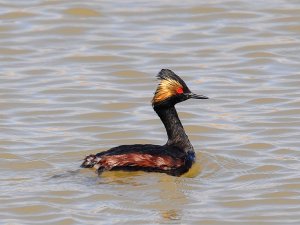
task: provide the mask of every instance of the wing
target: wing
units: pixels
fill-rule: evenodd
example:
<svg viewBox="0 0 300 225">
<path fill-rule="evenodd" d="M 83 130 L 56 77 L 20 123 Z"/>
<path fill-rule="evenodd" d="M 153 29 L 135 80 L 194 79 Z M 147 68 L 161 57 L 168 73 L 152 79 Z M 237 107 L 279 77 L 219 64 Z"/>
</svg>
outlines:
<svg viewBox="0 0 300 225">
<path fill-rule="evenodd" d="M 82 167 L 92 167 L 96 168 L 100 172 L 104 170 L 116 170 L 120 169 L 125 170 L 142 170 L 151 171 L 164 172 L 175 169 L 181 167 L 184 163 L 185 159 L 185 155 L 183 151 L 175 147 L 164 146 L 154 145 L 122 145 L 94 155 L 87 156 L 83 162 Z"/>
</svg>

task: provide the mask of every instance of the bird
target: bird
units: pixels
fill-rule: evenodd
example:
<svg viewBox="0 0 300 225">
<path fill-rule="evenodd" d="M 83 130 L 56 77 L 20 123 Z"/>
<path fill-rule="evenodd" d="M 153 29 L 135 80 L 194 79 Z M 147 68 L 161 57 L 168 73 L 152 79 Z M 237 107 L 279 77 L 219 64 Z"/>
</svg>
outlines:
<svg viewBox="0 0 300 225">
<path fill-rule="evenodd" d="M 162 122 L 166 130 L 168 139 L 165 145 L 144 144 L 122 145 L 112 148 L 108 150 L 86 156 L 81 166 L 83 168 L 94 168 L 100 174 L 105 171 L 115 171 L 119 170 L 126 171 L 140 171 L 164 173 L 173 176 L 180 176 L 189 171 L 196 159 L 195 151 L 188 137 L 178 116 L 175 106 L 176 104 L 189 99 L 208 99 L 208 97 L 192 93 L 184 81 L 170 69 L 162 69 L 157 75 L 158 82 L 159 82 L 152 101 L 152 106 Z"/>
</svg>

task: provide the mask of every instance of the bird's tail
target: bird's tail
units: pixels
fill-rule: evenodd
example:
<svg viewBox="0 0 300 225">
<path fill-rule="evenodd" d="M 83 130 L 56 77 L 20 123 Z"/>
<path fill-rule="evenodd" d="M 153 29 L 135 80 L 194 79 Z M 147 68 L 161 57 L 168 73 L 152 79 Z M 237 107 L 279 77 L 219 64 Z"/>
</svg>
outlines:
<svg viewBox="0 0 300 225">
<path fill-rule="evenodd" d="M 86 156 L 82 164 L 81 165 L 82 168 L 91 168 L 93 167 L 99 162 L 100 158 L 99 158 L 95 155 L 91 154 L 93 155 L 90 155 Z"/>
</svg>

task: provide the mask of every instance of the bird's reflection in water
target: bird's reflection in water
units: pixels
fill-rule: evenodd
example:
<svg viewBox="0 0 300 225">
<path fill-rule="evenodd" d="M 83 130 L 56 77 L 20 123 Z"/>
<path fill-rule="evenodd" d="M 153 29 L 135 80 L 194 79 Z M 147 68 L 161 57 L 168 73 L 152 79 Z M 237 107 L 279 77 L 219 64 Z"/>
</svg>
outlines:
<svg viewBox="0 0 300 225">
<path fill-rule="evenodd" d="M 160 215 L 159 223 L 180 223 L 185 212 L 184 211 L 185 205 L 189 203 L 188 195 L 190 188 L 188 180 L 191 178 L 195 177 L 200 174 L 201 170 L 201 166 L 199 163 L 195 163 L 188 173 L 184 174 L 182 177 L 176 178 L 168 176 L 163 176 L 158 184 L 159 190 L 159 196 L 160 202 L 154 206 Z"/>
<path fill-rule="evenodd" d="M 176 220 L 180 221 L 181 219 L 181 212 L 180 212 L 177 210 L 168 210 L 166 211 L 161 213 L 162 217 L 162 219 L 167 220 L 168 222 L 168 220 L 172 221 L 175 220 L 176 222 Z"/>
<path fill-rule="evenodd" d="M 190 185 L 194 178 L 199 175 L 202 169 L 201 164 L 196 162 L 190 170 L 189 172 L 179 177 L 170 176 L 163 174 L 155 173 L 151 174 L 142 172 L 109 171 L 102 174 L 99 178 L 97 183 L 100 185 L 110 185 L 111 191 L 116 190 L 118 194 L 121 191 L 127 202 L 126 205 L 130 208 L 137 204 L 141 208 L 148 210 L 154 215 L 154 223 L 180 223 L 184 217 L 186 205 L 190 202 L 189 195 L 192 188 Z M 200 160 L 201 156 L 197 154 Z"/>
</svg>

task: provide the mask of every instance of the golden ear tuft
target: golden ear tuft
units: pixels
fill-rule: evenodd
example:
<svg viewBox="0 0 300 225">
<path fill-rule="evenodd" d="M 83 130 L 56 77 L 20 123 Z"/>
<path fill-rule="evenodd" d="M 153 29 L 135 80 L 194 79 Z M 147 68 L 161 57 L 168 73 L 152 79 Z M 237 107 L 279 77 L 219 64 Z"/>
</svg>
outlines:
<svg viewBox="0 0 300 225">
<path fill-rule="evenodd" d="M 159 84 L 157 88 L 154 96 L 152 100 L 152 104 L 154 104 L 165 100 L 170 97 L 179 93 L 177 90 L 183 90 L 183 86 L 177 81 L 173 79 L 169 78 L 165 78 L 167 79 L 161 79 Z"/>
</svg>

